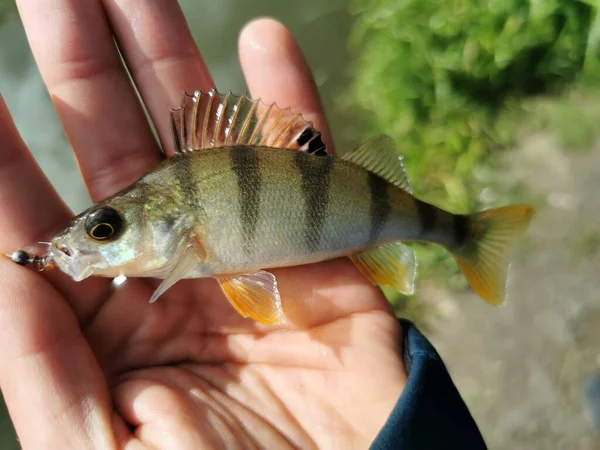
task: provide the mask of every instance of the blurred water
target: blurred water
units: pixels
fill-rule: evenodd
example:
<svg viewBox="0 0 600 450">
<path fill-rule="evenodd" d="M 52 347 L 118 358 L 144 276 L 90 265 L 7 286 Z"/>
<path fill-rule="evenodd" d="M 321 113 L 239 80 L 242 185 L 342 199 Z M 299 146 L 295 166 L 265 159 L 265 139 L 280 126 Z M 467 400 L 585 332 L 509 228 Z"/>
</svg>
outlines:
<svg viewBox="0 0 600 450">
<path fill-rule="evenodd" d="M 16 14 L 11 14 L 0 29 L 0 87 L 0 91 L 24 140 L 32 151 L 44 170 L 68 204 L 75 208 L 79 208 L 88 203 L 88 197 L 78 174 L 77 168 L 43 83 L 28 46 L 24 31 Z"/>
<path fill-rule="evenodd" d="M 301 2 L 286 2 L 274 0 L 257 0 L 250 2 L 239 0 L 180 0 L 182 8 L 219 90 L 224 91 L 242 92 L 246 89 L 237 58 L 237 39 L 239 31 L 246 22 L 261 16 L 275 17 L 287 25 L 296 37 L 313 70 L 337 144 L 342 147 L 346 141 L 345 127 L 351 126 L 349 117 L 333 106 L 337 97 L 343 93 L 347 78 L 349 58 L 345 47 L 351 22 L 346 12 L 346 2 L 342 0 L 308 0 Z M 78 170 L 30 51 L 19 17 L 14 12 L 0 26 L 0 92 L 4 98 L 23 138 L 44 171 L 59 193 L 75 212 L 87 207 L 90 201 L 79 175 Z M 0 409 L 0 448 L 7 450 L 19 448 L 13 434 L 10 422 Z M 0 7 L 6 6 L 6 0 L 0 0 Z"/>
</svg>

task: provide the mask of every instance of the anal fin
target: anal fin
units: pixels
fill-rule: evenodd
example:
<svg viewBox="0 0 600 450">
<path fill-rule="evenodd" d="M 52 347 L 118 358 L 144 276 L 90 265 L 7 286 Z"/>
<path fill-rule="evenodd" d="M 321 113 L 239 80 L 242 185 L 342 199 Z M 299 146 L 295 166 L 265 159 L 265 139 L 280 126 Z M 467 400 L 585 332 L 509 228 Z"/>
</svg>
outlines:
<svg viewBox="0 0 600 450">
<path fill-rule="evenodd" d="M 250 318 L 263 324 L 270 325 L 284 323 L 285 319 L 281 305 L 281 301 L 275 276 L 268 272 L 261 270 L 253 273 L 222 276 L 218 278 L 224 293 L 232 305 L 241 316 Z"/>
<path fill-rule="evenodd" d="M 413 249 L 402 243 L 393 243 L 369 250 L 350 256 L 350 258 L 356 266 L 371 283 L 382 286 L 388 286 L 393 288 L 404 294 L 409 295 L 413 294 L 415 290 L 415 282 L 417 267 L 415 254 Z"/>
</svg>

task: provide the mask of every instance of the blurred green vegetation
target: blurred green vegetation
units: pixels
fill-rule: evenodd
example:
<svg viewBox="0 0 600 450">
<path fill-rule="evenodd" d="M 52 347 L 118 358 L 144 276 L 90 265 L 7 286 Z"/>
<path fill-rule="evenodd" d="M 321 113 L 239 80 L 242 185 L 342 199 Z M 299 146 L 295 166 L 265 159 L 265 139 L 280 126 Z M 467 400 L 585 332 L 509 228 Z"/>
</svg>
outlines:
<svg viewBox="0 0 600 450">
<path fill-rule="evenodd" d="M 525 102 L 522 106 L 522 117 L 521 127 L 531 131 L 542 130 L 551 130 L 563 150 L 575 152 L 584 152 L 591 151 L 599 133 L 598 120 L 600 116 L 600 91 L 597 87 L 584 85 L 583 83 L 577 83 L 573 88 L 568 90 L 557 98 L 542 98 L 529 102 Z"/>
<path fill-rule="evenodd" d="M 493 176 L 486 177 L 486 168 L 494 164 L 494 155 L 514 144 L 524 116 L 539 127 L 557 127 L 560 141 L 567 147 L 586 147 L 595 136 L 594 115 L 581 113 L 565 94 L 582 76 L 582 69 L 586 63 L 588 85 L 600 85 L 599 38 L 594 0 L 532 0 L 352 0 L 351 11 L 356 20 L 350 39 L 350 48 L 357 56 L 348 104 L 361 107 L 366 135 L 382 132 L 391 135 L 399 145 L 416 193 L 420 198 L 456 213 L 466 213 L 489 206 L 479 194 L 484 186 L 495 181 Z M 421 278 L 435 278 L 454 288 L 466 285 L 455 264 L 446 252 L 434 246 L 417 246 Z M 520 188 L 506 179 L 505 194 L 496 197 L 494 206 L 500 206 L 497 200 L 513 201 L 520 196 Z M 404 309 L 415 310 L 395 294 L 390 299 Z M 598 102 L 590 101 L 590 108 L 598 109 Z M 549 99 L 546 104 L 534 102 L 541 98 Z M 551 103 L 551 110 L 543 109 Z"/>
<path fill-rule="evenodd" d="M 15 11 L 16 10 L 16 6 L 15 5 L 14 0 L 0 0 L 0 24 L 1 26 L 10 13 Z"/>
</svg>

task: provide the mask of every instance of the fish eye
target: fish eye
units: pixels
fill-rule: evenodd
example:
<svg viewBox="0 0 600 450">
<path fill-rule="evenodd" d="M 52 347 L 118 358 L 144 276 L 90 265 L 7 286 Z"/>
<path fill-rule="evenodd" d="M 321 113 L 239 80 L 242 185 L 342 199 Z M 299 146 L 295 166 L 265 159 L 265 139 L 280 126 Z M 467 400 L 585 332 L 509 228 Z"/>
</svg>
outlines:
<svg viewBox="0 0 600 450">
<path fill-rule="evenodd" d="M 103 241 L 116 238 L 121 232 L 123 228 L 123 220 L 120 214 L 114 209 L 107 206 L 103 206 L 91 211 L 88 215 L 85 221 L 85 230 L 89 237 L 97 241 Z"/>
</svg>

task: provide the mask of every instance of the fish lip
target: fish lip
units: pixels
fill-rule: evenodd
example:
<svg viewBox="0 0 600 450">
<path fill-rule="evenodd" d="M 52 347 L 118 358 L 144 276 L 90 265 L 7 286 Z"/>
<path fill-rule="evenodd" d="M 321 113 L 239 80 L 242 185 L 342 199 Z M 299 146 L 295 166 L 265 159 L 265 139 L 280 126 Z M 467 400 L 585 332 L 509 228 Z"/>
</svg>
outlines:
<svg viewBox="0 0 600 450">
<path fill-rule="evenodd" d="M 52 258 L 61 270 L 68 275 L 75 281 L 80 281 L 92 275 L 93 270 L 90 264 L 85 261 L 86 257 L 91 256 L 91 252 L 81 251 L 76 250 L 62 242 L 58 241 L 54 241 L 51 245 L 49 252 Z"/>
<path fill-rule="evenodd" d="M 71 269 L 71 257 L 70 249 L 68 255 L 60 248 L 66 248 L 66 246 L 61 243 L 57 241 L 53 241 L 50 247 L 49 252 L 52 258 L 61 270 L 70 276 L 73 276 L 73 273 Z"/>
</svg>

